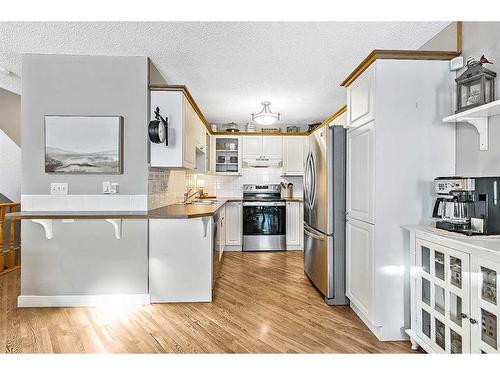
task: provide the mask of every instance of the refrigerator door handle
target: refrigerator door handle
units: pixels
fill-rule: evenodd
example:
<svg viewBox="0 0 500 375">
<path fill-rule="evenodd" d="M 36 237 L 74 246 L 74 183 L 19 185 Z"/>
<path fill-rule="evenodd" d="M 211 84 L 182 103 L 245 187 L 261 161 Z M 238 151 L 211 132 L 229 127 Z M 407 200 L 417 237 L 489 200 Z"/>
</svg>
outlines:
<svg viewBox="0 0 500 375">
<path fill-rule="evenodd" d="M 323 233 L 312 227 L 308 224 L 304 222 L 304 231 L 309 233 L 315 236 L 317 236 L 313 238 L 319 237 L 322 239 L 326 238 L 327 236 L 327 234 Z"/>
<path fill-rule="evenodd" d="M 311 203 L 311 185 L 312 181 L 311 177 L 311 166 L 310 162 L 311 158 L 311 154 L 309 151 L 306 161 L 305 179 L 304 194 L 306 200 L 306 204 L 310 207 L 312 206 Z"/>
<path fill-rule="evenodd" d="M 313 154 L 311 154 L 310 162 L 311 166 L 312 180 L 311 199 L 311 208 L 314 207 L 316 198 L 316 163 L 315 163 Z"/>
<path fill-rule="evenodd" d="M 324 237 L 314 234 L 311 232 L 309 232 L 304 226 L 304 234 L 306 234 L 308 236 L 321 241 L 324 241 Z"/>
</svg>

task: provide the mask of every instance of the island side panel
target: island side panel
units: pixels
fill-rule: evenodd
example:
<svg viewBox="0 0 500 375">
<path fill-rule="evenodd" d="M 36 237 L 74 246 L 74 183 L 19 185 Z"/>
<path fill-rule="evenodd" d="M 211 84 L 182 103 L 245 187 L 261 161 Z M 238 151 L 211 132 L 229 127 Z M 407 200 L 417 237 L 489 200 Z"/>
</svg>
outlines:
<svg viewBox="0 0 500 375">
<path fill-rule="evenodd" d="M 111 224 L 103 220 L 76 220 L 72 222 L 63 222 L 59 220 L 53 220 L 53 239 L 47 239 L 42 226 L 29 220 L 23 220 L 22 235 L 21 296 L 69 296 L 102 295 L 125 295 L 148 294 L 148 255 L 147 248 L 144 244 L 144 233 L 147 233 L 148 223 L 147 219 L 122 220 L 122 239 L 116 239 L 114 230 Z"/>
</svg>

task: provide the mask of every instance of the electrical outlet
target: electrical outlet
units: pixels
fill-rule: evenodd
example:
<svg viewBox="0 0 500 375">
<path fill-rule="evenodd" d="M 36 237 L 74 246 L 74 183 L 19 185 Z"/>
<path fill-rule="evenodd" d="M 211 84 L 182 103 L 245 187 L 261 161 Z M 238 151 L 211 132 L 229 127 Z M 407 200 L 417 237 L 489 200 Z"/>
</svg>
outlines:
<svg viewBox="0 0 500 375">
<path fill-rule="evenodd" d="M 51 183 L 50 187 L 50 191 L 51 195 L 67 195 L 68 193 L 68 183 Z"/>
<path fill-rule="evenodd" d="M 115 182 L 104 181 L 102 185 L 103 187 L 103 194 L 117 194 L 119 190 L 119 184 Z"/>
</svg>

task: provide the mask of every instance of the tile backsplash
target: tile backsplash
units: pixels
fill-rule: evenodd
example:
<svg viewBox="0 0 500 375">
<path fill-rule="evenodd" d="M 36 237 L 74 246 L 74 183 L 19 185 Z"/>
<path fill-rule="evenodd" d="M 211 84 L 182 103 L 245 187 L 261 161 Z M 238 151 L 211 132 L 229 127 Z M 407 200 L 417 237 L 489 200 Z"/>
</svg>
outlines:
<svg viewBox="0 0 500 375">
<path fill-rule="evenodd" d="M 282 172 L 281 168 L 243 168 L 241 176 L 208 175 L 196 174 L 189 171 L 181 170 L 174 170 L 155 168 L 150 168 L 149 173 L 149 191 L 148 208 L 152 209 L 171 204 L 182 202 L 184 193 L 190 188 L 192 189 L 203 187 L 204 192 L 219 197 L 242 197 L 242 190 L 243 184 L 277 184 L 283 181 L 291 182 L 294 186 L 293 191 L 293 196 L 298 198 L 302 197 L 303 191 L 303 182 L 302 177 L 281 177 Z"/>
</svg>

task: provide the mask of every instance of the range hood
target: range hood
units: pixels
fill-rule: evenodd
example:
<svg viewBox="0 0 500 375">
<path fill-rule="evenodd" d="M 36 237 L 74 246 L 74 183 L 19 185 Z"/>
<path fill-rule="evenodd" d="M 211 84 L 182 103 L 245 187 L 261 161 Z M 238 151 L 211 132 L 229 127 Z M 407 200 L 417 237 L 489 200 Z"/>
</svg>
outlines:
<svg viewBox="0 0 500 375">
<path fill-rule="evenodd" d="M 275 167 L 281 167 L 282 163 L 282 160 L 280 159 L 256 158 L 258 159 L 244 159 L 242 164 L 246 167 L 262 168 Z"/>
</svg>

